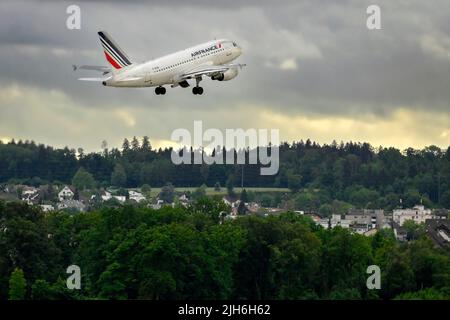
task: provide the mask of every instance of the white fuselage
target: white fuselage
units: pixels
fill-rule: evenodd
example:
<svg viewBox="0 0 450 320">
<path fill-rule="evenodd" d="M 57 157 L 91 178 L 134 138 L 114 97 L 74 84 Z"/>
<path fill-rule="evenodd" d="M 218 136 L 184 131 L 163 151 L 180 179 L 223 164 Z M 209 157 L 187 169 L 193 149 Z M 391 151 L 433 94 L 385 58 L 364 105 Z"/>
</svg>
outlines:
<svg viewBox="0 0 450 320">
<path fill-rule="evenodd" d="M 231 62 L 241 55 L 242 49 L 232 41 L 225 39 L 215 40 L 205 43 L 146 62 L 139 64 L 135 64 L 114 72 L 111 78 L 103 82 L 103 85 L 117 87 L 148 87 L 161 86 L 169 84 L 176 86 L 180 81 L 179 77 L 184 74 L 193 70 L 198 67 L 222 65 Z"/>
</svg>

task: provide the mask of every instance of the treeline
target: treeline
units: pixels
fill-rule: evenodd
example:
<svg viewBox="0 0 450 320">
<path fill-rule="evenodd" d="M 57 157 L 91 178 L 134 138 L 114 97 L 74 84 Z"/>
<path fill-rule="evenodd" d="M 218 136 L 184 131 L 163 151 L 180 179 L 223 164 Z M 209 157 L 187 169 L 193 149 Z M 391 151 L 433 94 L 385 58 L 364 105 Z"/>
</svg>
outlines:
<svg viewBox="0 0 450 320">
<path fill-rule="evenodd" d="M 430 240 L 425 236 L 406 244 L 397 243 L 391 231 L 384 230 L 371 237 L 350 233 L 345 229 L 324 230 L 307 217 L 290 213 L 264 218 L 246 215 L 234 221 L 223 221 L 219 214 L 223 209 L 223 203 L 218 199 L 203 198 L 190 207 L 166 207 L 156 210 L 128 206 L 75 215 L 59 212 L 44 214 L 36 208 L 19 203 L 0 203 L 0 299 L 249 299 L 450 299 L 450 251 L 435 248 Z M 367 267 L 375 264 L 381 268 L 381 290 L 370 290 L 366 288 Z M 66 289 L 67 267 L 75 264 L 81 268 L 81 290 Z"/>
<path fill-rule="evenodd" d="M 145 185 L 160 187 L 170 182 L 177 187 L 198 187 L 204 184 L 211 187 L 218 184 L 240 186 L 242 175 L 245 187 L 288 187 L 294 191 L 307 188 L 311 190 L 320 190 L 327 199 L 344 201 L 366 207 L 374 204 L 374 199 L 382 198 L 386 206 L 398 205 L 400 199 L 410 198 L 410 203 L 421 201 L 432 207 L 450 207 L 450 146 L 445 150 L 432 146 L 419 150 L 410 148 L 403 151 L 393 148 L 374 148 L 368 143 L 336 143 L 321 145 L 309 140 L 305 142 L 283 143 L 280 147 L 280 170 L 276 176 L 260 176 L 260 165 L 174 165 L 171 161 L 171 148 L 154 150 L 147 136 L 140 141 L 135 137 L 131 141 L 125 140 L 121 149 L 105 149 L 100 153 L 86 153 L 81 149 L 57 149 L 32 142 L 13 141 L 7 144 L 0 143 L 0 183 L 24 183 L 37 185 L 47 183 L 70 184 L 77 172 L 88 173 L 92 176 L 88 186 L 92 184 L 96 186 L 138 187 Z"/>
</svg>

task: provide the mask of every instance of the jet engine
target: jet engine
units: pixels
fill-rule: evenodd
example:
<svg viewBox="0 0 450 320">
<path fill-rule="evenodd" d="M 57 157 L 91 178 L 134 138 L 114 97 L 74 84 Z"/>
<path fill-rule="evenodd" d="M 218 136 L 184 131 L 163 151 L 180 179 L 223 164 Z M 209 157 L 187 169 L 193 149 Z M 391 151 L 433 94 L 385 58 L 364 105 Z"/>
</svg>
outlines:
<svg viewBox="0 0 450 320">
<path fill-rule="evenodd" d="M 223 73 L 220 73 L 211 77 L 212 80 L 222 81 L 226 81 L 230 80 L 234 78 L 238 75 L 238 69 L 236 68 L 230 68 L 230 69 Z"/>
</svg>

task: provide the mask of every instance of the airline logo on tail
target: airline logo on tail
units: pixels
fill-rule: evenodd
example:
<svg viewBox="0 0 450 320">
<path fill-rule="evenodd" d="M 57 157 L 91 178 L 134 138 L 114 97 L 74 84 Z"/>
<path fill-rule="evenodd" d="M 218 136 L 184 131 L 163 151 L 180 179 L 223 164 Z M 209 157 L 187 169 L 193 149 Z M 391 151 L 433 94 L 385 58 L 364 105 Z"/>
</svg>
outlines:
<svg viewBox="0 0 450 320">
<path fill-rule="evenodd" d="M 114 41 L 105 31 L 99 31 L 98 34 L 100 38 L 101 43 L 104 50 L 105 56 L 108 62 L 116 69 L 120 69 L 127 66 L 131 65 L 132 63 L 125 53 Z"/>
</svg>

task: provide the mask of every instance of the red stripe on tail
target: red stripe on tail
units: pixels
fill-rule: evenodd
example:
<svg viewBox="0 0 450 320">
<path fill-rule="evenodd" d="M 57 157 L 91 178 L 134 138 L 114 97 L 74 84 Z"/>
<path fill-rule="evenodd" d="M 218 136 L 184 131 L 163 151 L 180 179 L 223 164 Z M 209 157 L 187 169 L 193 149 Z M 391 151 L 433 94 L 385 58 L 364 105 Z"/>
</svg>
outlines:
<svg viewBox="0 0 450 320">
<path fill-rule="evenodd" d="M 119 69 L 122 67 L 105 51 L 104 51 L 107 61 L 113 66 L 117 69 Z"/>
</svg>

